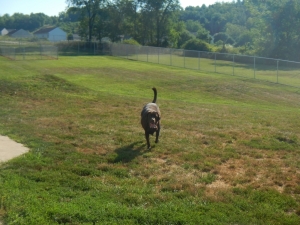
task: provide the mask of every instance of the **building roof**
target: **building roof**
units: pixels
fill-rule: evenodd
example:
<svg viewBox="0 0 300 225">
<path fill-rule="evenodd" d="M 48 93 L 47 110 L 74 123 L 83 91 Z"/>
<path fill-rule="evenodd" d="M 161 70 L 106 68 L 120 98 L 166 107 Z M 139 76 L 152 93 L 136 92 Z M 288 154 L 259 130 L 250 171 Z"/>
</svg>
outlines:
<svg viewBox="0 0 300 225">
<path fill-rule="evenodd" d="M 33 33 L 36 34 L 43 34 L 48 33 L 58 27 L 48 27 L 46 28 L 42 28 L 38 30 L 35 32 Z"/>
<path fill-rule="evenodd" d="M 7 35 L 11 35 L 17 32 L 18 31 L 20 30 L 14 29 L 8 29 L 8 31 Z"/>
</svg>

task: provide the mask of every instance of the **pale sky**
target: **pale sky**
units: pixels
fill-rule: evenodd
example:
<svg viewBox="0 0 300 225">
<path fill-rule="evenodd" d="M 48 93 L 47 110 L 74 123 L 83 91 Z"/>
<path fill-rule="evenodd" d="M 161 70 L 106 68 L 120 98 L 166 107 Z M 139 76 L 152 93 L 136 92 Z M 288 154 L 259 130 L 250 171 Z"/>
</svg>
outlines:
<svg viewBox="0 0 300 225">
<path fill-rule="evenodd" d="M 2 16 L 7 13 L 7 14 L 12 15 L 15 13 L 21 13 L 26 14 L 35 13 L 39 13 L 41 12 L 49 16 L 58 16 L 59 12 L 65 11 L 67 6 L 66 1 L 67 0 L 0 0 L 0 16 Z M 231 2 L 234 0 L 180 0 L 181 6 L 184 8 L 188 6 L 202 6 L 203 3 L 207 6 L 213 4 L 217 2 Z"/>
</svg>

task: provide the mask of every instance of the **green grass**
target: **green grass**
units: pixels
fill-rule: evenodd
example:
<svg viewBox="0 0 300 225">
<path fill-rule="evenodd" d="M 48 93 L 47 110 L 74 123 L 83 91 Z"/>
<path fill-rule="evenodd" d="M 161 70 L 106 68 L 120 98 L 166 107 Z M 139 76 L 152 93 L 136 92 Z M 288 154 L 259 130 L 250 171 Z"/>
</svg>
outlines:
<svg viewBox="0 0 300 225">
<path fill-rule="evenodd" d="M 216 53 L 216 61 L 215 58 L 215 53 L 209 52 L 202 52 L 199 54 L 195 51 L 186 51 L 191 56 L 185 57 L 182 50 L 173 50 L 172 54 L 158 53 L 158 50 L 156 50 L 150 54 L 140 54 L 124 55 L 123 57 L 128 59 L 166 65 L 203 71 L 238 76 L 246 78 L 256 79 L 273 83 L 277 83 L 295 87 L 300 87 L 300 75 L 299 77 L 300 69 L 300 63 L 270 59 L 255 57 L 255 63 L 253 56 L 234 55 L 224 54 Z"/>
<path fill-rule="evenodd" d="M 98 57 L 61 57 L 57 60 L 15 61 L 0 58 L 0 135 L 6 135 L 30 148 L 30 152 L 1 165 L 0 176 L 0 214 L 6 224 L 300 224 L 300 204 L 299 199 L 300 167 L 299 152 L 300 148 L 299 89 L 231 76 L 126 60 L 118 58 Z M 140 122 L 140 112 L 144 104 L 153 99 L 152 86 L 158 88 L 158 103 L 162 112 L 162 127 L 160 143 L 156 144 L 151 136 L 152 151 L 147 151 L 143 132 Z"/>
</svg>

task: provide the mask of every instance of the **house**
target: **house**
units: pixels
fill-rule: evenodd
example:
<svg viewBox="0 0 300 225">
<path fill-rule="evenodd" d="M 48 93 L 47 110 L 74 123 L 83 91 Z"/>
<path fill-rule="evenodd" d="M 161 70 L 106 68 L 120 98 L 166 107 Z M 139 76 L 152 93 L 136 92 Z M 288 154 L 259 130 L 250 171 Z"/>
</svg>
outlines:
<svg viewBox="0 0 300 225">
<path fill-rule="evenodd" d="M 22 29 L 18 29 L 18 30 L 15 29 L 10 31 L 6 34 L 9 36 L 15 38 L 28 38 L 32 37 L 32 34 L 29 32 Z"/>
<path fill-rule="evenodd" d="M 77 40 L 75 41 L 81 40 L 81 37 L 77 34 L 73 34 L 73 40 Z"/>
<path fill-rule="evenodd" d="M 4 35 L 8 34 L 9 30 L 8 30 L 5 28 L 0 28 L 0 36 L 4 36 Z"/>
<path fill-rule="evenodd" d="M 39 38 L 40 39 L 46 39 L 53 42 L 62 41 L 68 40 L 67 39 L 67 33 L 62 30 L 58 27 L 49 27 L 45 28 L 42 28 L 33 33 L 35 37 Z"/>
</svg>

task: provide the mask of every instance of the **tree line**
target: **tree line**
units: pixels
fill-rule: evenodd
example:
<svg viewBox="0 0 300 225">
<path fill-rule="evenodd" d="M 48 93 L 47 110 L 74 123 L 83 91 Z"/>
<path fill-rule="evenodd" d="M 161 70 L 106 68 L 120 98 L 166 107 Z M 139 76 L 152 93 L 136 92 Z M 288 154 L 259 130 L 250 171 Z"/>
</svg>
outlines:
<svg viewBox="0 0 300 225">
<path fill-rule="evenodd" d="M 42 13 L 26 15 L 17 13 L 10 16 L 6 14 L 0 17 L 0 27 L 13 28 L 22 28 L 26 30 L 33 31 L 44 25 L 57 25 L 69 33 L 77 33 L 85 40 L 100 40 L 104 37 L 109 37 L 111 41 L 118 42 L 124 40 L 128 43 L 163 47 L 182 48 L 196 50 L 215 51 L 238 54 L 245 54 L 299 61 L 300 35 L 300 2 L 296 0 L 238 0 L 227 3 L 218 3 L 208 6 L 204 5 L 195 7 L 190 6 L 183 9 L 180 5 L 178 0 L 67 0 L 68 10 L 64 12 L 60 12 L 58 16 L 50 17 Z"/>
</svg>

